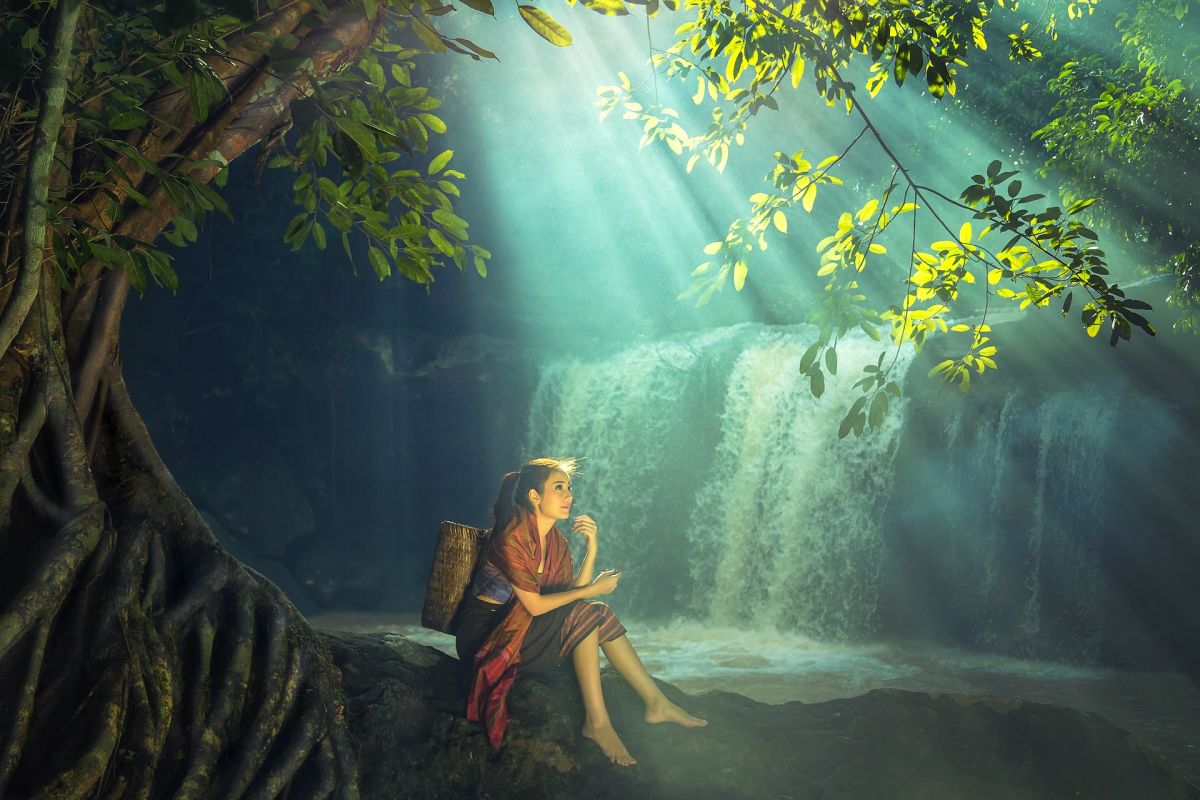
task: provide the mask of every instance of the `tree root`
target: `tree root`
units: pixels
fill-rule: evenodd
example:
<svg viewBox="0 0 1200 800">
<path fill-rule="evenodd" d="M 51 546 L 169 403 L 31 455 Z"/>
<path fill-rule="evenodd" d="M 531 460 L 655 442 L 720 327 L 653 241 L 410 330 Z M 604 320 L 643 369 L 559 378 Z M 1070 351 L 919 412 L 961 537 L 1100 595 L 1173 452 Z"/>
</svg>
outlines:
<svg viewBox="0 0 1200 800">
<path fill-rule="evenodd" d="M 7 737 L 0 761 L 0 796 L 57 800 L 116 798 L 345 798 L 358 798 L 355 750 L 345 727 L 339 674 L 318 638 L 278 589 L 236 562 L 219 544 L 164 465 L 130 399 L 120 372 L 116 338 L 129 282 L 122 271 L 102 275 L 94 264 L 65 298 L 40 258 L 26 256 L 20 277 L 0 309 L 0 633 L 0 730 Z M 245 59 L 214 65 L 231 86 L 231 101 L 201 127 L 185 113 L 172 138 L 163 129 L 146 133 L 160 138 L 135 143 L 200 158 L 217 149 L 229 161 L 260 140 L 286 116 L 288 103 L 307 89 L 293 81 L 267 87 L 268 75 L 253 65 L 248 34 Z M 290 5 L 262 23 L 313 41 L 312 75 L 336 72 L 374 38 L 377 24 L 337 3 L 328 29 L 309 31 L 303 2 Z M 174 213 L 158 187 L 144 187 L 155 205 L 130 210 L 119 231 L 151 242 Z M 45 224 L 26 225 L 25 252 L 41 254 Z M 210 179 L 216 168 L 205 166 L 197 176 Z M 327 47 L 330 35 L 343 47 Z"/>
<path fill-rule="evenodd" d="M 25 677 L 19 690 L 18 702 L 12 714 L 12 720 L 0 763 L 0 786 L 6 785 L 19 759 L 20 759 L 31 719 L 34 699 L 39 684 L 50 625 L 41 625 L 32 634 Z"/>
</svg>

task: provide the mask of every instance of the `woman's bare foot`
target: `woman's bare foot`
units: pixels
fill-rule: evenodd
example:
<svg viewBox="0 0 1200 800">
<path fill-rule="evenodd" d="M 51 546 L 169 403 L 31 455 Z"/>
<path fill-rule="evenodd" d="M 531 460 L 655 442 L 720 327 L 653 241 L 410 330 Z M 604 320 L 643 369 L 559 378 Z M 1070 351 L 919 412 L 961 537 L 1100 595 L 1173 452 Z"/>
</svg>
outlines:
<svg viewBox="0 0 1200 800">
<path fill-rule="evenodd" d="M 671 722 L 686 727 L 704 727 L 709 723 L 705 720 L 692 716 L 664 697 L 660 702 L 646 707 L 645 720 L 650 723 L 658 723 Z"/>
<path fill-rule="evenodd" d="M 628 766 L 638 763 L 628 751 L 610 723 L 597 726 L 585 724 L 582 730 L 582 735 L 596 742 L 606 757 L 616 764 L 622 766 Z"/>
</svg>

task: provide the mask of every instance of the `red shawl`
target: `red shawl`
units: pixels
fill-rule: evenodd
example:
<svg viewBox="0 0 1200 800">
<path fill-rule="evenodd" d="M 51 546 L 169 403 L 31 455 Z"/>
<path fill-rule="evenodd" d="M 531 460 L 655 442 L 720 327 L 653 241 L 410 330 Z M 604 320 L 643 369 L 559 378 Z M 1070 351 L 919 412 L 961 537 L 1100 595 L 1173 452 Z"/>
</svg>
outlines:
<svg viewBox="0 0 1200 800">
<path fill-rule="evenodd" d="M 507 694 L 515 678 L 523 640 L 532 618 L 519 599 L 514 598 L 511 609 L 485 641 L 475 656 L 473 677 L 467 704 L 466 719 L 484 722 L 489 742 L 493 748 L 499 749 L 509 717 L 506 702 Z M 534 516 L 522 510 L 501 535 L 494 537 L 487 556 L 514 587 L 531 592 L 548 593 L 571 588 L 574 579 L 572 559 L 567 541 L 555 525 L 546 535 L 547 552 L 542 577 L 536 573 L 541 556 L 541 547 Z"/>
</svg>

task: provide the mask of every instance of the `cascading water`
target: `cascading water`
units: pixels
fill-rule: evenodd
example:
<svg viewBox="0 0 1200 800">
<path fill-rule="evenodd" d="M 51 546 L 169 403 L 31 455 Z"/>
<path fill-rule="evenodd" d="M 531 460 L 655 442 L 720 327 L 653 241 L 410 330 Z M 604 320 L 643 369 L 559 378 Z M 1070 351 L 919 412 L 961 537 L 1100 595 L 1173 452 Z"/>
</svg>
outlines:
<svg viewBox="0 0 1200 800">
<path fill-rule="evenodd" d="M 1029 592 L 1021 628 L 1030 640 L 1036 640 L 1046 632 L 1057 645 L 1058 652 L 1074 660 L 1090 660 L 1095 657 L 1103 630 L 1102 581 L 1100 562 L 1102 519 L 1102 480 L 1097 480 L 1097 467 L 1105 462 L 1115 418 L 1113 401 L 1090 394 L 1068 393 L 1051 396 L 1041 405 L 1037 418 L 1039 446 L 1035 488 L 1028 538 L 1026 587 Z M 1043 632 L 1044 604 L 1054 609 L 1053 628 Z"/>
<path fill-rule="evenodd" d="M 930 586 L 931 604 L 924 616 L 950 620 L 950 639 L 1018 655 L 1074 661 L 1094 661 L 1104 633 L 1104 578 L 1101 565 L 1108 487 L 1103 468 L 1109 443 L 1115 439 L 1116 405 L 1112 398 L 1084 390 L 1032 397 L 1018 390 L 1008 393 L 998 405 L 961 406 L 950 414 L 941 432 L 942 440 L 908 448 L 900 492 L 893 500 L 889 521 L 903 541 L 892 569 L 908 576 L 892 598 L 898 603 L 918 593 L 918 585 Z M 906 517 L 903 506 L 918 506 L 920 512 Z M 923 484 L 911 478 L 924 474 Z"/>
<path fill-rule="evenodd" d="M 873 629 L 883 549 L 879 517 L 890 491 L 894 449 L 902 428 L 903 408 L 895 404 L 882 431 L 859 438 L 837 439 L 838 426 L 857 393 L 851 387 L 866 363 L 875 364 L 880 346 L 869 340 L 844 340 L 838 347 L 841 366 L 821 399 L 813 398 L 797 365 L 816 335 L 814 329 L 743 325 L 675 341 L 640 344 L 592 359 L 550 363 L 543 368 L 529 418 L 528 453 L 586 456 L 584 472 L 577 480 L 577 513 L 593 513 L 601 525 L 601 566 L 623 564 L 624 574 L 618 602 L 628 615 L 645 618 L 686 614 L 716 623 L 798 631 L 824 638 L 854 638 Z M 903 356 L 892 374 L 899 381 L 908 366 Z"/>
<path fill-rule="evenodd" d="M 852 386 L 866 364 L 875 364 L 879 346 L 870 340 L 848 340 L 839 344 L 840 373 L 819 400 L 811 395 L 807 379 L 795 369 L 811 339 L 793 332 L 767 331 L 736 357 L 728 376 L 720 439 L 713 461 L 698 488 L 689 531 L 698 557 L 691 560 L 695 607 L 706 609 L 709 619 L 721 624 L 795 630 L 820 638 L 848 638 L 873 630 L 883 552 L 879 515 L 891 489 L 895 445 L 902 429 L 903 407 L 896 405 L 880 430 L 860 438 L 836 439 L 842 418 L 859 393 Z M 901 381 L 908 364 L 906 359 L 896 364 L 892 377 Z"/>
</svg>

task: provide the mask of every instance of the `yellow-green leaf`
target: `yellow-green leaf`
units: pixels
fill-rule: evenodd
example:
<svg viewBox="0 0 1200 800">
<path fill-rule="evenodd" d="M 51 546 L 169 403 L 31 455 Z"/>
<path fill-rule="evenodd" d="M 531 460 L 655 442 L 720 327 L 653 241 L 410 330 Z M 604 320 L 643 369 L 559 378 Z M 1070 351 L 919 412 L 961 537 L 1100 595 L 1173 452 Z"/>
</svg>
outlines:
<svg viewBox="0 0 1200 800">
<path fill-rule="evenodd" d="M 454 247 L 438 229 L 431 229 L 428 232 L 428 237 L 435 247 L 444 254 L 449 257 L 453 257 L 454 253 Z"/>
<path fill-rule="evenodd" d="M 429 174 L 433 175 L 438 173 L 446 166 L 453 156 L 453 150 L 447 149 L 433 159 L 429 167 Z"/>
<path fill-rule="evenodd" d="M 495 12 L 491 0 L 460 0 L 465 5 L 477 11 L 494 16 Z"/>
<path fill-rule="evenodd" d="M 878 200 L 874 199 L 871 199 L 857 212 L 856 217 L 859 222 L 864 222 L 873 216 L 878 206 Z"/>
<path fill-rule="evenodd" d="M 519 5 L 518 9 L 521 16 L 529 27 L 549 42 L 557 46 L 564 47 L 571 45 L 572 38 L 569 32 L 546 12 L 531 5 Z"/>
<path fill-rule="evenodd" d="M 804 60 L 795 55 L 790 76 L 791 83 L 793 88 L 797 88 L 804 74 L 805 65 Z"/>
<path fill-rule="evenodd" d="M 804 192 L 802 199 L 802 206 L 806 212 L 811 212 L 814 204 L 817 191 L 817 185 L 814 183 L 810 183 Z"/>
<path fill-rule="evenodd" d="M 624 16 L 630 13 L 622 0 L 582 0 L 584 6 L 597 13 L 607 16 Z"/>
<path fill-rule="evenodd" d="M 780 233 L 787 234 L 787 219 L 782 210 L 776 210 L 772 220 L 774 225 Z"/>
<path fill-rule="evenodd" d="M 735 263 L 734 272 L 734 287 L 736 291 L 741 291 L 744 286 L 748 271 L 747 263 L 743 260 L 739 260 Z"/>
<path fill-rule="evenodd" d="M 938 374 L 949 371 L 954 366 L 955 362 L 952 360 L 944 360 L 931 369 L 928 374 L 928 377 L 932 377 Z"/>
<path fill-rule="evenodd" d="M 443 134 L 448 130 L 445 122 L 435 115 L 427 113 L 422 113 L 417 116 L 426 126 L 430 130 L 438 134 Z"/>
</svg>

